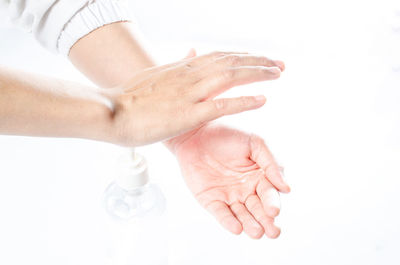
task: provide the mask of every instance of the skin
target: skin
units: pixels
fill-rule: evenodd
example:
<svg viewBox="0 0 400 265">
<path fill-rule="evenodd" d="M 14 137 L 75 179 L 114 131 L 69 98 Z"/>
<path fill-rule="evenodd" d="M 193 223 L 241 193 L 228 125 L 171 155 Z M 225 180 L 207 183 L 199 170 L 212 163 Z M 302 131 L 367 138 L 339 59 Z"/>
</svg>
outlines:
<svg viewBox="0 0 400 265">
<path fill-rule="evenodd" d="M 274 218 L 278 216 L 280 211 L 280 203 L 278 190 L 285 193 L 290 192 L 290 188 L 282 179 L 282 169 L 277 163 L 263 140 L 256 135 L 243 132 L 229 127 L 213 124 L 208 124 L 183 136 L 179 139 L 174 139 L 172 146 L 180 165 L 187 185 L 199 203 L 213 215 L 221 224 L 225 228 L 234 234 L 239 234 L 243 231 L 251 237 L 258 239 L 265 233 L 269 238 L 275 238 L 279 236 L 281 230 L 274 223 Z"/>
<path fill-rule="evenodd" d="M 112 102 L 108 99 L 100 94 L 100 91 L 92 88 L 75 83 L 43 77 L 23 72 L 0 67 L 0 134 L 5 134 L 39 136 L 68 137 L 87 138 L 89 139 L 100 140 L 110 139 L 112 125 L 111 120 L 112 114 L 111 110 Z"/>
<path fill-rule="evenodd" d="M 280 74 L 279 68 L 272 65 L 266 58 L 249 55 L 244 56 L 233 53 L 216 52 L 207 55 L 190 58 L 164 66 L 149 68 L 134 75 L 129 82 L 121 86 L 121 89 L 115 88 L 103 92 L 115 103 L 114 113 L 114 121 L 118 130 L 118 140 L 120 145 L 137 146 L 152 143 L 173 137 L 199 127 L 210 121 L 220 117 L 258 108 L 265 104 L 265 96 L 251 96 L 235 98 L 225 98 L 213 99 L 218 95 L 234 86 L 279 78 Z"/>
<path fill-rule="evenodd" d="M 179 163 L 187 185 L 201 205 L 205 208 L 228 230 L 235 234 L 239 234 L 243 231 L 253 238 L 260 238 L 265 234 L 272 239 L 279 236 L 280 230 L 274 223 L 274 219 L 279 213 L 280 209 L 279 192 L 289 192 L 290 188 L 283 180 L 281 169 L 264 142 L 260 137 L 221 125 L 206 123 L 198 128 L 164 141 L 165 146 L 174 153 Z M 129 23 L 115 23 L 101 28 L 86 36 L 76 43 L 71 50 L 69 57 L 73 64 L 96 83 L 103 87 L 108 87 L 125 82 L 142 69 L 153 67 L 155 63 L 139 43 Z M 243 53 L 225 53 L 224 57 L 237 64 L 240 58 L 248 62 L 260 60 Z M 265 65 L 278 67 L 281 72 L 285 69 L 284 62 L 262 58 Z M 196 58 L 195 50 L 191 50 L 186 60 Z M 226 88 L 221 87 L 217 92 L 222 93 Z M 221 57 L 221 53 L 213 53 L 214 56 Z M 120 69 L 120 71 L 114 71 L 109 69 Z M 189 63 L 192 69 L 193 64 Z"/>
<path fill-rule="evenodd" d="M 70 51 L 69 58 L 74 65 L 87 77 L 100 87 L 107 88 L 111 88 L 119 85 L 128 82 L 134 74 L 148 68 L 153 67 L 157 64 L 144 49 L 137 37 L 138 34 L 131 23 L 127 22 L 123 23 L 114 23 L 102 27 L 85 36 L 74 45 Z"/>
<path fill-rule="evenodd" d="M 223 116 L 258 108 L 265 104 L 265 96 L 229 98 L 214 99 L 215 96 L 234 86 L 260 81 L 276 79 L 280 74 L 279 68 L 270 65 L 265 58 L 248 55 L 244 57 L 229 53 L 219 52 L 187 59 L 167 65 L 149 68 L 137 73 L 126 84 L 106 90 L 91 90 L 90 98 L 82 99 L 90 92 L 79 85 L 59 80 L 50 80 L 33 76 L 29 79 L 22 73 L 0 69 L 1 82 L 0 93 L 1 102 L 0 109 L 2 123 L 0 132 L 15 134 L 23 133 L 28 135 L 85 137 L 91 139 L 100 140 L 131 147 L 152 143 L 170 138 L 199 127 L 208 122 Z M 91 116 L 93 112 L 93 121 L 87 121 L 87 116 Z M 79 110 L 85 110 L 85 114 L 79 113 Z M 96 132 L 101 127 L 102 132 Z"/>
</svg>

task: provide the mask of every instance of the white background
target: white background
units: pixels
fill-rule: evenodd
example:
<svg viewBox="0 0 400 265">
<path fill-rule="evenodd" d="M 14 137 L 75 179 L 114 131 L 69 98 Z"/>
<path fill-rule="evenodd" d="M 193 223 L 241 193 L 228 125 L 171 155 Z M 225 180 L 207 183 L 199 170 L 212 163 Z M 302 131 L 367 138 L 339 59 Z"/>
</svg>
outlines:
<svg viewBox="0 0 400 265">
<path fill-rule="evenodd" d="M 168 200 L 170 264 L 280 264 L 340 264 L 391 265 L 400 264 L 400 192 L 400 38 L 400 7 L 393 1 L 274 1 L 148 0 L 132 1 L 132 10 L 142 31 L 147 38 L 150 50 L 160 62 L 168 62 L 182 58 L 190 47 L 198 47 L 199 53 L 215 50 L 239 50 L 259 53 L 285 61 L 287 69 L 280 80 L 233 89 L 228 95 L 264 93 L 268 99 L 266 107 L 253 112 L 225 118 L 221 122 L 262 135 L 285 168 L 286 176 L 294 191 L 282 197 L 282 211 L 279 220 L 283 232 L 279 239 L 254 241 L 244 236 L 233 236 L 221 228 L 194 200 L 184 184 L 174 157 L 158 144 L 138 149 L 149 159 L 151 175 L 164 191 Z M 105 254 L 104 218 L 100 203 L 102 191 L 113 177 L 112 167 L 120 149 L 108 144 L 72 139 L 52 139 L 0 136 L 0 264 L 104 264 Z M 0 64 L 63 78 L 87 82 L 65 59 L 45 52 L 28 34 L 4 26 L 0 31 Z"/>
</svg>

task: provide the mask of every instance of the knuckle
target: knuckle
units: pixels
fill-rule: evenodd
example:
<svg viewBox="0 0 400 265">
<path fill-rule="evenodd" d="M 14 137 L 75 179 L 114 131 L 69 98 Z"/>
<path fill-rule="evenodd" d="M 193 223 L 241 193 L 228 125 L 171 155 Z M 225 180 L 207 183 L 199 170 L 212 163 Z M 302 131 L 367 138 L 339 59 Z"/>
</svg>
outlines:
<svg viewBox="0 0 400 265">
<path fill-rule="evenodd" d="M 239 99 L 239 104 L 241 107 L 245 107 L 251 105 L 252 103 L 252 99 L 248 97 L 242 97 L 240 98 Z"/>
<path fill-rule="evenodd" d="M 262 75 L 270 75 L 271 73 L 271 72 L 268 68 L 262 67 L 257 67 L 256 69 L 259 74 Z"/>
<path fill-rule="evenodd" d="M 248 197 L 245 203 L 247 207 L 252 209 L 253 208 L 256 206 L 257 202 L 256 198 L 252 195 Z"/>
<path fill-rule="evenodd" d="M 224 63 L 231 66 L 236 66 L 240 65 L 240 63 L 242 60 L 243 59 L 239 56 L 235 55 L 229 55 L 224 57 Z"/>
<path fill-rule="evenodd" d="M 184 69 L 181 71 L 175 71 L 169 80 L 180 79 L 180 80 L 187 77 L 188 73 L 186 72 L 191 68 L 186 65 L 184 65 Z"/>
<path fill-rule="evenodd" d="M 243 212 L 243 209 L 241 208 L 239 203 L 235 202 L 234 204 L 233 202 L 231 206 L 230 206 L 233 211 L 238 214 Z"/>
<path fill-rule="evenodd" d="M 190 118 L 189 110 L 189 106 L 185 104 L 182 102 L 179 101 L 175 103 L 175 112 L 174 110 L 175 115 L 175 119 L 180 122 L 186 121 L 189 116 Z"/>
<path fill-rule="evenodd" d="M 179 130 L 183 128 L 191 127 L 195 126 L 198 121 L 197 120 L 190 112 L 191 106 L 188 105 L 183 102 L 174 102 L 174 109 L 170 112 L 168 113 L 172 116 L 173 114 L 173 122 L 170 121 L 172 120 L 167 119 L 162 122 L 164 128 L 165 128 L 169 131 L 174 131 Z"/>
<path fill-rule="evenodd" d="M 148 92 L 153 93 L 157 91 L 159 87 L 157 83 L 155 82 L 153 82 L 149 84 L 148 87 Z"/>
<path fill-rule="evenodd" d="M 269 59 L 266 57 L 260 57 L 259 60 L 262 65 L 269 65 L 270 63 L 270 59 Z"/>
<path fill-rule="evenodd" d="M 236 56 L 231 56 L 231 57 L 230 61 L 232 66 L 236 66 L 241 65 L 241 63 L 243 59 L 242 57 L 238 56 L 234 55 Z"/>
<path fill-rule="evenodd" d="M 226 99 L 217 99 L 219 100 L 215 100 L 214 103 L 215 107 L 217 110 L 221 110 L 225 109 L 227 104 L 226 103 Z"/>
<path fill-rule="evenodd" d="M 185 65 L 185 67 L 187 70 L 191 70 L 193 68 L 193 64 L 191 62 L 187 62 Z"/>
<path fill-rule="evenodd" d="M 231 80 L 235 78 L 236 72 L 234 69 L 227 69 L 222 72 L 222 79 L 226 81 L 227 81 Z"/>
<path fill-rule="evenodd" d="M 280 213 L 280 209 L 276 207 L 271 206 L 268 210 L 269 216 L 274 217 L 278 216 Z"/>
<path fill-rule="evenodd" d="M 223 224 L 228 221 L 232 218 L 231 215 L 224 215 L 220 217 L 219 216 L 219 220 L 221 224 Z"/>
</svg>

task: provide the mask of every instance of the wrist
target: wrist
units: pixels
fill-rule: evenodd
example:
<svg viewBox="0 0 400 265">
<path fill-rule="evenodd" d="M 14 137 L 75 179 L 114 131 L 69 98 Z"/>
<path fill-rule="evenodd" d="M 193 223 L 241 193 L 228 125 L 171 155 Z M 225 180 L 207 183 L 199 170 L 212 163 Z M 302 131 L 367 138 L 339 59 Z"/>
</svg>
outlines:
<svg viewBox="0 0 400 265">
<path fill-rule="evenodd" d="M 199 132 L 203 128 L 208 125 L 203 125 L 205 126 L 200 127 L 178 136 L 171 138 L 167 140 L 163 141 L 163 143 L 166 147 L 166 148 L 170 150 L 170 152 L 176 155 L 177 152 L 182 144 Z"/>
<path fill-rule="evenodd" d="M 72 131 L 71 136 L 81 138 L 113 143 L 115 141 L 113 125 L 114 107 L 114 103 L 100 91 L 94 90 L 94 91 L 84 88 L 81 90 L 87 93 L 84 99 L 82 98 L 78 100 L 70 105 L 71 110 L 66 122 L 70 119 Z"/>
<path fill-rule="evenodd" d="M 137 104 L 136 100 L 132 100 L 132 96 L 124 92 L 119 86 L 112 89 L 102 90 L 100 92 L 109 102 L 109 111 L 103 117 L 103 127 L 106 128 L 105 141 L 115 144 L 128 147 L 133 147 L 142 145 L 146 143 L 143 121 L 139 118 L 144 114 L 142 109 Z"/>
</svg>

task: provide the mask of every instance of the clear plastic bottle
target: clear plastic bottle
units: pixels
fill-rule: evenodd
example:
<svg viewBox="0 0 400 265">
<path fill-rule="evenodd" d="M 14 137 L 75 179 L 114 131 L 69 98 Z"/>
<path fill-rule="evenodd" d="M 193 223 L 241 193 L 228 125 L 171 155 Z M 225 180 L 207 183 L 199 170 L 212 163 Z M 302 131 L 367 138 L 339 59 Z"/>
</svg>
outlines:
<svg viewBox="0 0 400 265">
<path fill-rule="evenodd" d="M 162 192 L 155 184 L 149 183 L 149 179 L 146 161 L 141 155 L 133 153 L 121 157 L 117 166 L 117 173 L 116 180 L 108 186 L 104 193 L 103 203 L 110 220 L 109 224 L 112 240 L 112 259 L 111 263 L 117 265 L 164 265 L 168 264 L 167 255 L 167 230 L 165 214 L 165 198 Z"/>
</svg>

